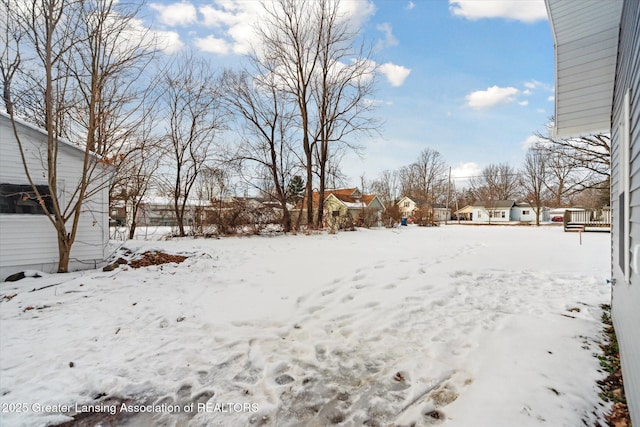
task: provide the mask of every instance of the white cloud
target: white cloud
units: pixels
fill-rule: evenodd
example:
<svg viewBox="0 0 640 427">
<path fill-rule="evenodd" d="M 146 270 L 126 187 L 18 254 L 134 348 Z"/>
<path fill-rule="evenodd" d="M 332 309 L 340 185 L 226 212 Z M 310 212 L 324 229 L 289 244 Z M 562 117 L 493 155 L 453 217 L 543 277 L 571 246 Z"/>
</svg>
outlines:
<svg viewBox="0 0 640 427">
<path fill-rule="evenodd" d="M 232 26 L 242 21 L 242 15 L 247 13 L 245 12 L 239 12 L 231 6 L 231 11 L 223 9 L 218 9 L 212 6 L 203 6 L 198 9 L 203 17 L 202 24 L 209 27 Z"/>
<path fill-rule="evenodd" d="M 521 147 L 523 150 L 527 150 L 537 144 L 545 142 L 545 141 L 536 135 L 532 135 L 527 138 L 521 143 Z"/>
<path fill-rule="evenodd" d="M 556 101 L 555 100 L 555 96 L 553 95 L 549 96 L 547 99 L 547 101 L 552 102 Z"/>
<path fill-rule="evenodd" d="M 232 46 L 225 40 L 210 35 L 204 38 L 196 38 L 195 41 L 197 47 L 201 50 L 205 52 L 214 53 L 224 55 L 228 54 L 232 50 Z"/>
<path fill-rule="evenodd" d="M 162 23 L 171 26 L 185 26 L 196 22 L 197 20 L 196 8 L 192 4 L 185 2 L 176 3 L 167 5 L 163 5 L 155 3 L 151 3 L 150 8 L 159 12 L 159 18 Z"/>
<path fill-rule="evenodd" d="M 531 90 L 527 89 L 523 91 L 522 90 L 522 94 L 528 96 L 532 94 L 533 92 Z"/>
<path fill-rule="evenodd" d="M 407 5 L 405 7 L 406 10 L 411 10 L 415 7 L 415 3 L 413 1 L 409 1 Z"/>
<path fill-rule="evenodd" d="M 181 49 L 185 44 L 180 40 L 180 36 L 177 32 L 169 31 L 153 31 L 158 46 L 161 50 L 167 54 L 171 54 L 175 53 Z"/>
<path fill-rule="evenodd" d="M 493 86 L 483 91 L 475 91 L 466 96 L 467 104 L 469 107 L 477 109 L 488 108 L 492 107 L 501 103 L 511 103 L 515 101 L 515 98 L 519 93 L 518 89 L 511 87 L 503 87 Z"/>
<path fill-rule="evenodd" d="M 546 110 L 542 108 L 538 108 L 537 110 L 536 108 L 536 112 L 544 114 L 546 113 Z"/>
<path fill-rule="evenodd" d="M 530 80 L 532 81 L 525 82 L 524 85 L 527 89 L 531 89 L 532 90 L 540 88 L 547 91 L 553 92 L 554 90 L 553 86 L 536 80 Z"/>
<path fill-rule="evenodd" d="M 369 0 L 352 0 L 348 1 L 343 1 L 339 3 L 340 12 L 353 28 L 359 28 L 375 14 L 376 8 L 373 2 Z"/>
<path fill-rule="evenodd" d="M 530 103 L 529 102 L 528 100 L 525 100 L 518 102 L 518 105 L 522 106 L 526 106 Z"/>
<path fill-rule="evenodd" d="M 455 167 L 451 169 L 451 174 L 452 178 L 459 182 L 461 181 L 465 181 L 472 177 L 480 175 L 481 171 L 481 166 L 474 162 L 462 162 Z"/>
<path fill-rule="evenodd" d="M 211 52 L 226 54 L 230 53 L 245 54 L 255 49 L 260 49 L 255 30 L 257 23 L 259 23 L 264 12 L 261 2 L 253 0 L 214 0 L 207 5 L 197 8 L 202 18 L 200 24 L 214 30 L 208 37 L 198 39 L 197 45 L 202 48 L 207 48 Z M 359 27 L 375 13 L 375 5 L 369 0 L 351 0 L 340 3 L 340 16 L 354 29 Z"/>
<path fill-rule="evenodd" d="M 378 41 L 376 45 L 376 50 L 379 50 L 383 48 L 390 47 L 398 45 L 398 41 L 395 37 L 392 32 L 392 26 L 388 23 L 383 23 L 376 26 L 377 31 L 383 32 L 384 38 Z"/>
<path fill-rule="evenodd" d="M 530 23 L 541 20 L 547 20 L 547 15 L 546 8 L 543 0 L 520 0 L 516 1 L 496 0 L 449 0 L 449 9 L 454 15 L 463 17 L 471 20 L 475 20 L 485 18 L 502 18 L 516 20 Z"/>
<path fill-rule="evenodd" d="M 140 43 L 141 45 L 152 46 L 169 55 L 178 52 L 185 44 L 180 40 L 180 36 L 176 31 L 149 30 L 142 20 L 136 19 L 130 21 L 130 26 L 125 30 L 124 34 L 130 46 L 121 46 L 121 48 L 127 48 L 132 47 Z"/>
<path fill-rule="evenodd" d="M 380 65 L 379 70 L 387 79 L 392 86 L 397 87 L 401 86 L 404 82 L 411 72 L 411 70 L 405 67 L 400 65 L 396 65 L 392 63 L 387 63 Z"/>
</svg>

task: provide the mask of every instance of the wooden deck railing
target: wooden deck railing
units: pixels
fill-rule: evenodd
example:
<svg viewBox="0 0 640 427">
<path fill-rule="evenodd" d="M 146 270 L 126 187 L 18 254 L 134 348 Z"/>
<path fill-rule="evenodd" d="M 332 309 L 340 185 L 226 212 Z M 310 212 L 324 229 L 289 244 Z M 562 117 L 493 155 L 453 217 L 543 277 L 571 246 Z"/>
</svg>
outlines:
<svg viewBox="0 0 640 427">
<path fill-rule="evenodd" d="M 611 209 L 598 209 L 594 210 L 573 211 L 569 210 L 565 211 L 564 216 L 564 231 L 573 231 L 580 230 L 584 231 L 587 227 L 600 228 L 606 228 L 611 226 Z"/>
</svg>

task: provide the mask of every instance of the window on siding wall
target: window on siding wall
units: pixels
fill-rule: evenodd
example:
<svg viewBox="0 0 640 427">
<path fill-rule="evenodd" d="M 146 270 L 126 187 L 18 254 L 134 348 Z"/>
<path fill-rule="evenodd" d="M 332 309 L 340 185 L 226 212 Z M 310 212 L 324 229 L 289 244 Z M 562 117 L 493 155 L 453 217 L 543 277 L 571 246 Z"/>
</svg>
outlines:
<svg viewBox="0 0 640 427">
<path fill-rule="evenodd" d="M 49 187 L 46 185 L 37 185 L 36 187 L 42 198 L 42 205 L 37 198 L 36 193 L 30 185 L 26 185 L 8 184 L 4 183 L 0 185 L 0 213 L 5 214 L 45 214 L 44 205 L 50 213 L 53 211 L 53 205 L 51 200 Z"/>
<path fill-rule="evenodd" d="M 618 156 L 618 171 L 619 175 L 617 196 L 618 200 L 618 263 L 626 282 L 629 283 L 630 275 L 630 206 L 629 202 L 630 194 L 630 91 L 627 90 L 624 97 L 623 104 L 622 119 L 619 124 L 618 129 L 618 139 L 619 143 Z"/>
</svg>

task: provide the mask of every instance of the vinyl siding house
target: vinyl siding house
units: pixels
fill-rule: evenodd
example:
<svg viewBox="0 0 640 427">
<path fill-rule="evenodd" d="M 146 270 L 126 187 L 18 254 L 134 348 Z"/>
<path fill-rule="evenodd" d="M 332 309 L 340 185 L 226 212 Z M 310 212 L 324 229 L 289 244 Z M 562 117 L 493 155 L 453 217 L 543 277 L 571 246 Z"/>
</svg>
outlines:
<svg viewBox="0 0 640 427">
<path fill-rule="evenodd" d="M 419 208 L 421 204 L 426 204 L 426 202 L 422 200 L 417 199 L 407 196 L 403 196 L 396 204 L 399 208 L 401 216 L 405 218 L 409 218 L 409 217 L 413 216 L 414 212 Z"/>
<path fill-rule="evenodd" d="M 582 1 L 545 0 L 555 42 L 556 83 L 555 108 L 555 137 L 559 138 L 598 132 L 611 132 L 611 153 L 611 272 L 614 283 L 612 293 L 612 316 L 619 344 L 626 397 L 633 424 L 640 425 L 640 25 L 640 2 L 636 0 Z"/>
<path fill-rule="evenodd" d="M 491 202 L 485 202 L 479 201 L 475 203 L 472 208 L 472 221 L 478 223 L 490 223 L 527 222 L 535 223 L 536 217 L 535 209 L 528 203 L 518 203 L 514 200 L 498 200 Z M 542 222 L 550 220 L 548 207 L 542 207 L 540 213 L 540 221 Z"/>
<path fill-rule="evenodd" d="M 357 226 L 366 225 L 379 225 L 384 207 L 382 203 L 376 195 L 372 195 L 362 194 L 359 189 L 355 188 L 343 189 L 327 190 L 324 204 L 325 218 L 327 225 L 332 226 L 337 221 L 348 219 L 352 219 Z"/>
<path fill-rule="evenodd" d="M 323 205 L 324 213 L 323 211 L 324 226 L 343 228 L 347 228 L 353 225 L 379 225 L 381 219 L 382 213 L 385 209 L 383 204 L 376 195 L 372 195 L 362 194 L 358 188 L 329 189 L 325 190 Z M 305 198 L 298 203 L 295 210 L 297 215 L 302 215 L 306 219 L 306 203 L 307 199 Z M 312 194 L 314 210 L 318 209 L 319 204 L 319 193 L 315 191 Z"/>
<path fill-rule="evenodd" d="M 0 280 L 4 280 L 7 276 L 27 270 L 35 270 L 51 273 L 57 271 L 59 257 L 56 231 L 37 201 L 25 173 L 10 118 L 4 112 L 0 114 Z M 109 212 L 108 185 L 101 185 L 95 194 L 86 201 L 82 210 L 76 240 L 72 247 L 69 271 L 94 268 L 101 265 L 108 255 L 109 229 Z M 49 192 L 44 166 L 47 152 L 46 133 L 30 124 L 16 120 L 16 127 L 25 148 L 25 156 L 35 184 L 42 195 Z M 84 151 L 76 146 L 60 140 L 58 158 L 58 186 L 59 196 L 63 203 L 68 202 L 81 177 Z M 105 166 L 97 165 L 103 183 L 110 178 L 111 171 Z"/>
<path fill-rule="evenodd" d="M 511 210 L 516 204 L 514 200 L 498 200 L 488 203 L 480 201 L 473 204 L 473 208 L 472 221 L 478 223 L 505 223 L 512 220 Z"/>
<path fill-rule="evenodd" d="M 413 217 L 418 209 L 424 209 L 429 206 L 426 200 L 408 196 L 403 196 L 396 204 L 400 211 L 402 217 L 407 218 Z M 451 215 L 451 209 L 441 205 L 433 205 L 431 211 L 433 215 L 433 220 L 437 222 L 443 222 L 449 220 Z"/>
<path fill-rule="evenodd" d="M 536 212 L 535 208 L 528 203 L 517 203 L 511 210 L 511 217 L 512 221 L 527 222 L 535 223 L 536 219 Z M 550 221 L 550 209 L 546 207 L 541 207 L 540 209 L 539 222 L 546 222 Z"/>
</svg>

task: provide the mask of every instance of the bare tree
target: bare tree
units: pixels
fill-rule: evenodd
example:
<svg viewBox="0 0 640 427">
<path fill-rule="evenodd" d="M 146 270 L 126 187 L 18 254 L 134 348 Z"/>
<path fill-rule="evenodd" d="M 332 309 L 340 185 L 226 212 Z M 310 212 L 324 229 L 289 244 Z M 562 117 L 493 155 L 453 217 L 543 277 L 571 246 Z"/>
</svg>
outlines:
<svg viewBox="0 0 640 427">
<path fill-rule="evenodd" d="M 331 153 L 330 146 L 337 143 L 345 144 L 355 150 L 359 148 L 347 143 L 347 138 L 353 134 L 375 130 L 378 123 L 369 115 L 375 104 L 366 100 L 373 94 L 375 69 L 369 58 L 370 54 L 363 46 L 355 47 L 357 33 L 350 29 L 349 22 L 340 12 L 340 1 L 323 0 L 318 2 L 318 6 L 314 11 L 321 30 L 317 49 L 319 50 L 317 71 L 313 79 L 312 87 L 315 110 L 315 118 L 314 147 L 316 151 L 319 177 L 319 199 L 323 201 L 327 176 L 326 175 Z M 323 221 L 323 209 L 319 207 L 315 224 L 320 227 Z"/>
<path fill-rule="evenodd" d="M 110 188 L 110 203 L 114 205 L 123 203 L 127 214 L 127 223 L 130 239 L 134 238 L 139 219 L 140 209 L 145 198 L 156 182 L 156 173 L 160 164 L 160 155 L 162 151 L 160 136 L 154 132 L 155 114 L 151 111 L 143 114 L 144 120 L 137 128 L 138 132 L 129 138 L 129 144 L 122 147 L 122 152 L 114 156 L 114 163 L 119 164 Z M 152 104 L 149 109 L 154 109 Z"/>
<path fill-rule="evenodd" d="M 561 139 L 554 138 L 538 133 L 537 135 L 544 147 L 563 159 L 565 165 L 571 165 L 574 182 L 571 186 L 571 190 L 567 190 L 571 195 L 583 190 L 592 188 L 606 192 L 610 191 L 608 185 L 610 174 L 611 144 L 610 134 L 599 134 Z"/>
<path fill-rule="evenodd" d="M 386 170 L 381 172 L 377 179 L 372 180 L 369 184 L 372 193 L 377 195 L 383 203 L 386 209 L 392 206 L 398 201 L 399 191 L 398 172 Z"/>
<path fill-rule="evenodd" d="M 545 201 L 547 197 L 547 188 L 546 184 L 547 180 L 548 170 L 547 162 L 548 158 L 548 152 L 540 148 L 530 147 L 526 154 L 524 162 L 520 172 L 520 184 L 524 192 L 524 196 L 530 203 L 536 215 L 536 225 L 540 225 L 540 214 Z"/>
<path fill-rule="evenodd" d="M 415 163 L 407 166 L 402 166 L 398 171 L 398 177 L 400 188 L 400 192 L 402 196 L 412 196 L 417 197 L 417 194 L 419 194 L 419 171 L 418 171 Z"/>
<path fill-rule="evenodd" d="M 0 3 L 0 20 L 2 20 L 2 29 L 0 32 L 0 73 L 2 80 L 3 89 L 2 94 L 4 103 L 8 113 L 13 116 L 12 85 L 13 81 L 22 64 L 22 58 L 20 49 L 21 41 L 25 35 L 19 24 L 19 16 L 16 16 L 16 8 L 9 8 L 9 0 L 2 0 Z"/>
<path fill-rule="evenodd" d="M 279 202 L 282 212 L 282 227 L 285 232 L 291 231 L 292 224 L 287 202 L 290 197 L 289 184 L 295 175 L 299 166 L 290 143 L 295 126 L 291 106 L 287 103 L 272 73 L 264 73 L 253 78 L 246 72 L 226 72 L 222 80 L 225 89 L 221 92 L 229 109 L 240 118 L 240 144 L 233 158 L 245 162 L 251 162 L 258 167 L 257 174 L 266 176 L 262 191 Z"/>
<path fill-rule="evenodd" d="M 253 60 L 261 64 L 261 68 L 273 74 L 283 92 L 295 104 L 306 175 L 306 205 L 308 226 L 314 225 L 313 200 L 314 167 L 317 167 L 319 191 L 322 200 L 328 171 L 331 166 L 331 145 L 339 141 L 345 143 L 347 135 L 373 127 L 366 115 L 374 104 L 366 102 L 366 96 L 372 92 L 374 71 L 365 49 L 354 49 L 357 33 L 350 30 L 345 16 L 341 15 L 340 1 L 318 0 L 277 0 L 263 3 L 266 13 L 258 31 L 262 50 L 253 56 Z M 315 219 L 316 227 L 322 224 L 322 206 Z"/>
<path fill-rule="evenodd" d="M 520 190 L 519 185 L 519 179 L 517 171 L 507 163 L 500 164 L 491 164 L 482 169 L 481 176 L 473 177 L 470 181 L 471 189 L 474 199 L 483 201 L 486 209 L 489 211 L 490 219 L 497 201 L 515 199 L 518 195 Z"/>
<path fill-rule="evenodd" d="M 152 52 L 151 46 L 143 44 L 144 36 L 133 31 L 137 9 L 113 0 L 98 0 L 91 2 L 68 0 L 35 0 L 31 2 L 12 2 L 11 7 L 22 31 L 19 40 L 35 56 L 27 68 L 20 71 L 28 86 L 22 89 L 25 99 L 39 100 L 24 110 L 33 112 L 30 119 L 42 126 L 47 134 L 46 152 L 43 156 L 47 184 L 51 199 L 50 209 L 43 201 L 43 195 L 37 188 L 26 149 L 14 124 L 14 133 L 18 143 L 26 176 L 46 214 L 57 233 L 59 258 L 58 272 L 68 271 L 72 245 L 75 241 L 82 212 L 88 210 L 87 199 L 107 186 L 113 169 L 104 165 L 109 163 L 108 157 L 125 138 L 116 124 L 130 123 L 127 119 L 136 109 L 137 93 L 132 84 Z M 78 182 L 66 182 L 62 185 L 58 156 L 62 144 L 62 135 L 85 149 L 81 170 L 72 171 Z M 9 101 L 8 111 L 14 118 L 13 99 L 10 93 L 4 99 Z"/>
<path fill-rule="evenodd" d="M 310 0 L 277 0 L 272 2 L 264 2 L 265 16 L 258 28 L 258 33 L 261 44 L 261 52 L 255 54 L 252 58 L 254 62 L 259 63 L 261 67 L 274 75 L 282 86 L 282 90 L 296 105 L 299 120 L 298 124 L 306 169 L 306 195 L 307 225 L 313 224 L 313 201 L 311 196 L 313 188 L 313 140 L 311 135 L 310 116 L 311 91 L 312 77 L 317 65 L 319 52 L 317 48 L 319 33 L 318 23 L 311 19 L 308 12 L 314 3 Z"/>
<path fill-rule="evenodd" d="M 440 153 L 430 148 L 426 148 L 420 154 L 417 161 L 414 163 L 414 167 L 418 181 L 418 189 L 419 193 L 414 195 L 425 200 L 429 208 L 431 208 L 437 196 L 437 189 L 442 190 L 442 181 L 446 179 L 446 175 L 447 167 Z M 439 195 L 443 194 L 441 190 Z"/>
<path fill-rule="evenodd" d="M 581 186 L 583 180 L 579 171 L 579 167 L 575 160 L 563 152 L 567 149 L 540 144 L 536 144 L 537 149 L 545 150 L 546 154 L 547 178 L 545 185 L 550 194 L 550 198 L 553 204 L 557 207 L 563 206 L 567 203 L 567 199 L 576 193 Z"/>
<path fill-rule="evenodd" d="M 219 102 L 219 92 L 215 85 L 215 80 L 211 71 L 212 66 L 206 62 L 195 58 L 190 53 L 182 56 L 166 71 L 159 84 L 161 95 L 159 103 L 163 109 L 160 117 L 166 121 L 166 139 L 168 156 L 173 175 L 167 179 L 180 236 L 185 236 L 185 213 L 191 191 L 196 183 L 198 176 L 210 159 L 214 138 L 223 125 L 223 117 Z"/>
</svg>

